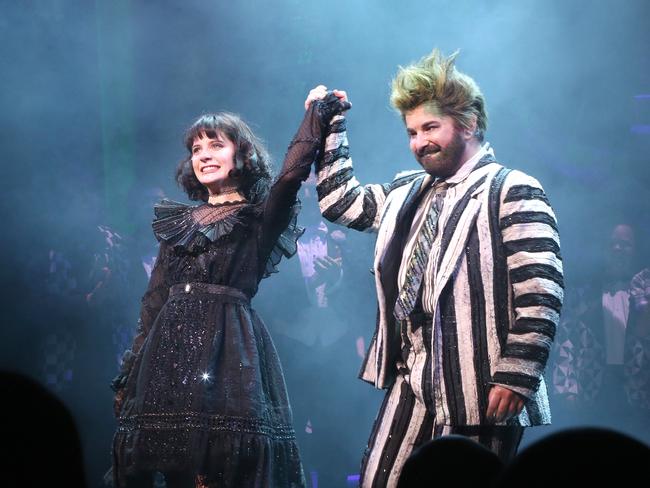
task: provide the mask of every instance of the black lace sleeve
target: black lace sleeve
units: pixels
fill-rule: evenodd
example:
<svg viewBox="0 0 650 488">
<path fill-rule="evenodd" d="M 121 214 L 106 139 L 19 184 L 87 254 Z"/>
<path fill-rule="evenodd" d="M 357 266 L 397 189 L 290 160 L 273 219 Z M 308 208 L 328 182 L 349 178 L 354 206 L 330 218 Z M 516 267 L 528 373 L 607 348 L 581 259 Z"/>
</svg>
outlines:
<svg viewBox="0 0 650 488">
<path fill-rule="evenodd" d="M 158 256 L 152 271 L 148 286 L 146 291 L 142 298 L 141 310 L 135 337 L 131 349 L 124 352 L 122 359 L 122 363 L 119 375 L 112 381 L 111 386 L 114 392 L 124 387 L 133 365 L 134 360 L 139 353 L 146 338 L 160 310 L 168 298 L 169 286 L 167 279 L 167 261 L 168 246 L 165 241 L 161 241 Z"/>
<path fill-rule="evenodd" d="M 272 255 L 280 237 L 295 219 L 297 204 L 297 194 L 301 184 L 309 175 L 312 164 L 323 146 L 326 130 L 331 119 L 337 114 L 347 110 L 350 106 L 348 102 L 342 102 L 334 95 L 330 93 L 322 100 L 314 102 L 306 112 L 302 122 L 289 146 L 279 175 L 270 192 L 264 206 L 264 218 L 261 247 L 263 256 L 267 257 Z M 264 264 L 264 274 L 268 274 L 267 263 Z M 292 232 L 295 238 L 299 237 L 300 232 Z"/>
</svg>

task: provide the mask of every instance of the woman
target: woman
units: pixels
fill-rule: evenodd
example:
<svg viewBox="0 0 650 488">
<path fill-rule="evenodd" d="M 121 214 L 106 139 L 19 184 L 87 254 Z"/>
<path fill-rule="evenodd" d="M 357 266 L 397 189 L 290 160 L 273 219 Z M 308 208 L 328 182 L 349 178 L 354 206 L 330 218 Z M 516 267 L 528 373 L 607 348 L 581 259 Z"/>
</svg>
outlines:
<svg viewBox="0 0 650 488">
<path fill-rule="evenodd" d="M 132 348 L 125 355 L 122 371 L 113 383 L 118 427 L 113 446 L 114 479 L 116 486 L 151 486 L 154 472 L 163 472 L 168 487 L 202 486 L 237 487 L 260 486 L 295 487 L 305 484 L 280 365 L 270 336 L 249 303 L 261 279 L 273 272 L 282 255 L 293 255 L 300 232 L 295 224 L 297 195 L 301 182 L 307 178 L 325 128 L 332 116 L 348 107 L 333 96 L 310 108 L 288 150 L 279 176 L 272 185 L 266 151 L 247 125 L 237 116 L 225 113 L 202 116 L 189 128 L 185 140 L 189 155 L 178 167 L 177 180 L 191 199 L 204 202 L 194 207 L 166 200 L 155 207 L 154 232 L 160 243 L 159 255 L 143 299 L 139 329 Z"/>
</svg>

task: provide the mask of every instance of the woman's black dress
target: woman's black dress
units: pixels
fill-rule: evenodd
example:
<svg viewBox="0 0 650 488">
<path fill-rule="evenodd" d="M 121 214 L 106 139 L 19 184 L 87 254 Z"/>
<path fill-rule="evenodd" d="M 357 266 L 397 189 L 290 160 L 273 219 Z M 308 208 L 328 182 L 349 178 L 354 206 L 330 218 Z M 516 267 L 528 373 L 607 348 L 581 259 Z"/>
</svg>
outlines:
<svg viewBox="0 0 650 488">
<path fill-rule="evenodd" d="M 126 354 L 122 373 L 113 384 L 116 389 L 126 388 L 113 445 L 114 482 L 119 486 L 124 485 L 127 478 L 149 472 L 187 472 L 201 476 L 212 485 L 238 487 L 269 486 L 286 488 L 304 486 L 305 482 L 292 424 L 292 417 L 278 356 L 266 328 L 249 303 L 261 279 L 274 270 L 282 255 L 289 256 L 296 252 L 296 241 L 300 234 L 295 224 L 296 195 L 301 182 L 306 179 L 320 144 L 323 117 L 315 103 L 308 112 L 287 153 L 281 173 L 265 201 L 256 205 L 245 203 L 189 206 L 167 200 L 156 206 L 153 229 L 162 246 L 142 304 L 139 333 L 130 352 Z"/>
</svg>

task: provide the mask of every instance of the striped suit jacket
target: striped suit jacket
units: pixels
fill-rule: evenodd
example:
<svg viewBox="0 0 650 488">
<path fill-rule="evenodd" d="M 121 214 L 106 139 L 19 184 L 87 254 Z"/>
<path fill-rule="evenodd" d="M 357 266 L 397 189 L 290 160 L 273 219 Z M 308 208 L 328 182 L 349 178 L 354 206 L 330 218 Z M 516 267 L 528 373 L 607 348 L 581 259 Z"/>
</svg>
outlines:
<svg viewBox="0 0 650 488">
<path fill-rule="evenodd" d="M 438 232 L 423 280 L 422 303 L 434 316 L 431 350 L 422 379 L 425 399 L 436 412 L 437 423 L 449 425 L 480 425 L 486 423 L 485 414 L 490 384 L 500 384 L 526 397 L 524 410 L 507 424 L 524 426 L 550 423 L 550 413 L 543 375 L 558 321 L 563 298 L 563 275 L 556 218 L 541 185 L 533 178 L 519 171 L 506 170 L 490 156 L 485 156 L 465 179 L 447 190 L 438 224 Z M 319 204 L 324 218 L 357 230 L 378 233 L 373 262 L 379 309 L 376 328 L 359 376 L 379 388 L 389 388 L 396 376 L 401 343 L 399 329 L 392 314 L 397 294 L 397 280 L 404 240 L 408 234 L 426 173 L 422 171 L 402 173 L 390 184 L 361 186 L 354 176 L 343 116 L 337 116 L 331 124 L 323 152 L 317 163 Z"/>
</svg>

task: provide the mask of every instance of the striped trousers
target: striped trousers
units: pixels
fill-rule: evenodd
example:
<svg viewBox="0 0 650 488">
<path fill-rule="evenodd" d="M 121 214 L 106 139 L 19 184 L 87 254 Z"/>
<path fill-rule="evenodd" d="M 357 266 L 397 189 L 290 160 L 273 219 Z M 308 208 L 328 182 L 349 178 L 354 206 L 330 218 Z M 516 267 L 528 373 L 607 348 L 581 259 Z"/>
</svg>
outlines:
<svg viewBox="0 0 650 488">
<path fill-rule="evenodd" d="M 515 455 L 523 434 L 523 427 L 515 426 L 453 426 L 437 424 L 432 404 L 427 410 L 421 385 L 422 371 L 431 353 L 426 343 L 430 324 L 411 328 L 412 322 L 409 320 L 402 323 L 402 341 L 404 362 L 399 362 L 397 379 L 388 391 L 375 421 L 362 462 L 360 480 L 360 487 L 365 488 L 396 487 L 404 463 L 413 451 L 430 440 L 452 434 L 465 436 L 483 445 L 498 455 L 504 462 L 508 462 Z"/>
</svg>

